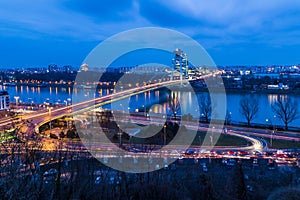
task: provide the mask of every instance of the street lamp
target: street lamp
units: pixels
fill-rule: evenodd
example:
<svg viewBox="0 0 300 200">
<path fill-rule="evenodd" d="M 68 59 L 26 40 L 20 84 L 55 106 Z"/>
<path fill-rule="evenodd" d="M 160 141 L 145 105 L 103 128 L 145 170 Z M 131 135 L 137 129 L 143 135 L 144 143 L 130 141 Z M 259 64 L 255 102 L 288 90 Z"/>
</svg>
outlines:
<svg viewBox="0 0 300 200">
<path fill-rule="evenodd" d="M 271 136 L 270 143 L 272 147 L 273 145 L 273 134 L 275 134 L 276 128 L 276 120 L 277 116 L 275 115 L 274 114 L 274 118 L 273 131 L 271 132 Z"/>
<path fill-rule="evenodd" d="M 226 113 L 225 120 L 225 125 L 229 125 L 230 120 L 231 122 L 231 117 L 232 113 L 227 111 Z"/>
<path fill-rule="evenodd" d="M 277 117 L 278 116 L 274 115 L 274 119 L 273 130 L 276 131 L 276 121 Z"/>
<path fill-rule="evenodd" d="M 269 120 L 270 119 L 266 118 L 265 123 L 265 131 L 267 135 L 268 133 L 267 124 Z"/>
<path fill-rule="evenodd" d="M 71 103 L 71 98 L 67 98 L 67 100 L 69 103 L 70 105 Z"/>
<path fill-rule="evenodd" d="M 267 117 L 265 121 L 266 122 L 265 125 L 266 131 L 267 129 L 267 124 L 269 121 L 269 119 Z"/>
<path fill-rule="evenodd" d="M 18 106 L 18 101 L 20 97 L 18 96 L 14 96 L 14 98 L 16 101 L 16 106 Z"/>
<path fill-rule="evenodd" d="M 122 145 L 122 136 L 123 134 L 121 130 L 120 132 L 120 128 L 118 132 L 119 138 L 119 147 L 123 146 Z"/>
<path fill-rule="evenodd" d="M 167 138 L 166 133 L 166 126 L 167 128 L 166 124 L 162 127 L 164 127 L 164 145 L 166 145 L 166 136 Z"/>
<path fill-rule="evenodd" d="M 142 105 L 143 109 L 144 114 L 143 112 L 144 116 L 147 114 L 146 113 L 146 109 L 145 105 Z"/>
<path fill-rule="evenodd" d="M 275 125 L 276 115 L 274 115 L 274 117 L 273 130 L 271 132 L 270 143 L 271 147 L 273 144 L 273 134 L 275 130 Z M 268 124 L 269 120 L 272 126 L 272 122 L 268 119 L 266 119 L 266 131 L 268 134 L 267 127 L 267 122 Z"/>
</svg>

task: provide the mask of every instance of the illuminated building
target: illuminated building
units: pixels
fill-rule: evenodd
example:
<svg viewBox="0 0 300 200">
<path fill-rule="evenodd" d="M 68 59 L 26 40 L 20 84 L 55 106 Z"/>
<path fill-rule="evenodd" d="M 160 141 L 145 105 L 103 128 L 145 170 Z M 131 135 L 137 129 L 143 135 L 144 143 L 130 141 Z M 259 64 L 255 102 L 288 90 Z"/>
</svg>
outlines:
<svg viewBox="0 0 300 200">
<path fill-rule="evenodd" d="M 7 91 L 0 91 L 0 110 L 2 110 L 9 109 L 9 105 L 10 103 L 9 99 L 9 95 Z"/>
</svg>

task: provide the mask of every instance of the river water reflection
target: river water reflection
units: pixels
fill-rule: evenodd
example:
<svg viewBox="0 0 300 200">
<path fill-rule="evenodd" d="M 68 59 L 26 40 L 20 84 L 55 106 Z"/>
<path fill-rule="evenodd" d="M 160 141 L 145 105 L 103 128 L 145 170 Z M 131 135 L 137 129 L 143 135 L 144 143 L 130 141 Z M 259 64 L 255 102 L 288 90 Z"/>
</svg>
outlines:
<svg viewBox="0 0 300 200">
<path fill-rule="evenodd" d="M 67 103 L 71 103 L 72 95 L 83 96 L 86 98 L 92 98 L 95 96 L 104 96 L 114 92 L 114 90 L 108 89 L 100 89 L 95 95 L 95 91 L 83 90 L 72 90 L 72 87 L 40 87 L 18 86 L 11 87 L 2 87 L 0 89 L 8 91 L 12 102 L 15 102 L 14 96 L 20 96 L 19 101 L 29 103 L 36 103 L 41 104 L 45 102 L 48 102 L 53 104 L 58 103 L 62 104 Z M 127 108 L 123 108 L 125 104 L 120 103 L 119 109 L 130 109 L 131 113 L 138 109 L 140 111 L 144 109 L 145 111 L 151 107 L 151 111 L 158 113 L 166 113 L 169 105 L 163 101 L 171 94 L 160 91 L 153 91 L 137 95 L 131 98 Z M 271 104 L 277 99 L 282 97 L 285 95 L 269 94 L 252 94 L 254 98 L 258 98 L 260 108 L 256 118 L 252 121 L 255 123 L 274 125 L 283 125 L 281 121 L 276 117 L 274 115 L 271 108 Z M 189 108 L 192 115 L 197 116 L 201 115 L 201 112 L 195 102 L 197 102 L 197 96 L 204 94 L 202 93 L 197 93 L 195 97 L 192 92 L 184 91 L 173 91 L 171 95 L 177 97 L 181 100 L 181 107 Z M 226 94 L 227 104 L 227 111 L 230 113 L 232 121 L 237 122 L 239 121 L 246 122 L 245 120 L 239 111 L 239 102 L 246 94 L 234 94 Z M 300 118 L 290 124 L 289 126 L 300 127 Z M 296 95 L 289 95 L 299 103 L 300 96 Z"/>
</svg>

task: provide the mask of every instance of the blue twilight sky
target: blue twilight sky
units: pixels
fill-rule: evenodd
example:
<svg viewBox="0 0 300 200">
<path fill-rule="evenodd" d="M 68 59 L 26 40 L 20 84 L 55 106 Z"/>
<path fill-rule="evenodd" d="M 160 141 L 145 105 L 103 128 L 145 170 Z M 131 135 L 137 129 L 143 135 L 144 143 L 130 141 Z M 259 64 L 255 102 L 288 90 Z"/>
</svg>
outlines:
<svg viewBox="0 0 300 200">
<path fill-rule="evenodd" d="M 70 0 L 0 0 L 0 67 L 29 67 L 46 66 L 52 63 L 60 65 L 71 65 L 75 67 L 79 66 L 90 51 L 101 41 L 114 34 L 133 28 L 149 26 L 155 26 L 174 29 L 186 34 L 199 42 L 213 58 L 217 65 L 237 65 L 300 64 L 300 0 L 216 0 L 212 1 L 196 0 Z"/>
</svg>

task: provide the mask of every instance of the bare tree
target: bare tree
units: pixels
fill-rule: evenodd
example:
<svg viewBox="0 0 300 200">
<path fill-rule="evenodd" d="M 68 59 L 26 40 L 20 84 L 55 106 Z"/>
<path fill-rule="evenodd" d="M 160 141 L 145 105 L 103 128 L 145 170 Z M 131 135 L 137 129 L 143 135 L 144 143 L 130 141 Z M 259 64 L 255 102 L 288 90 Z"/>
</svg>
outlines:
<svg viewBox="0 0 300 200">
<path fill-rule="evenodd" d="M 284 122 L 285 126 L 285 130 L 288 130 L 288 127 L 289 123 L 290 123 L 299 117 L 298 114 L 298 103 L 290 98 L 283 100 L 279 98 L 277 98 L 279 99 L 272 104 L 272 109 L 275 114 Z"/>
<path fill-rule="evenodd" d="M 213 108 L 212 109 L 213 105 L 212 102 L 209 96 L 210 95 L 201 95 L 199 101 L 199 108 L 201 113 L 201 117 L 203 117 L 204 118 L 206 123 L 208 123 L 211 117 L 211 115 Z"/>
<path fill-rule="evenodd" d="M 239 112 L 245 117 L 247 121 L 247 125 L 250 126 L 251 121 L 258 116 L 257 115 L 257 114 L 259 110 L 259 102 L 257 98 L 255 98 L 248 96 L 249 97 L 245 97 L 240 100 L 240 107 Z"/>
</svg>

